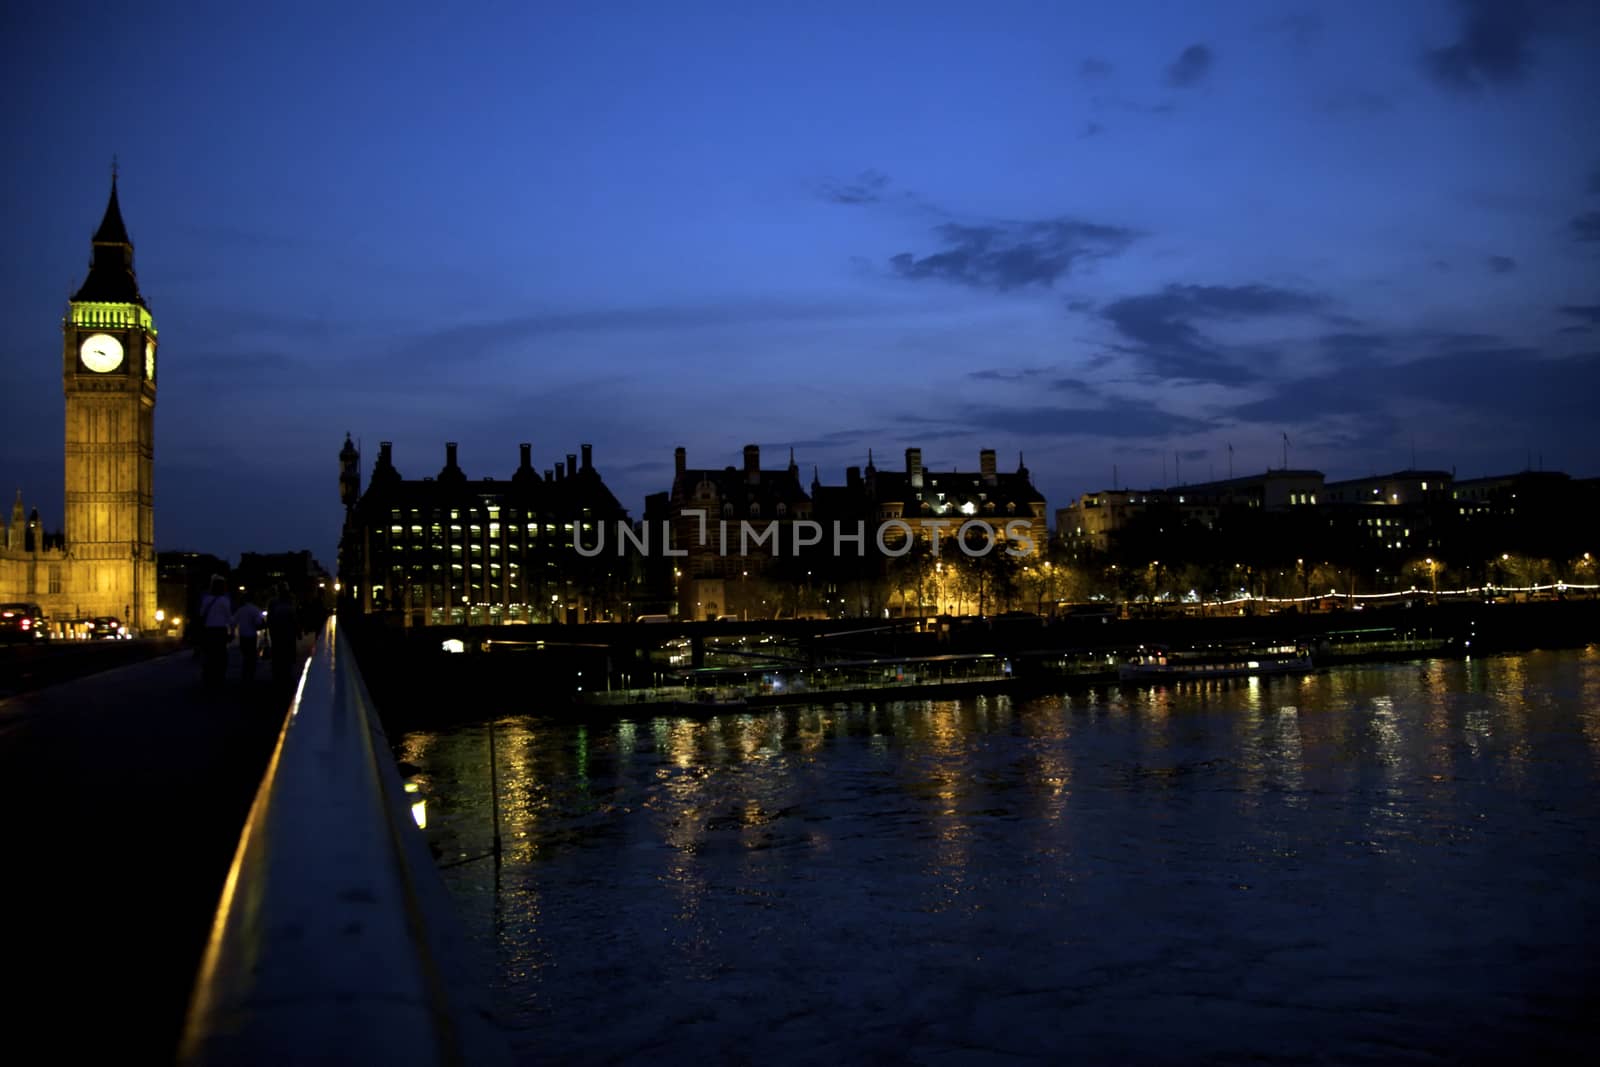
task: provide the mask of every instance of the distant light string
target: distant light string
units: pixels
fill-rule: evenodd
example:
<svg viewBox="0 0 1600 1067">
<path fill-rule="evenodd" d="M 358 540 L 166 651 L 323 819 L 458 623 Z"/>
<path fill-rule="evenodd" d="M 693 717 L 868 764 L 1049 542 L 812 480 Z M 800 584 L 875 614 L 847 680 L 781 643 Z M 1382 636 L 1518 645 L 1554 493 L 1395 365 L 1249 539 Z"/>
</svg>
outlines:
<svg viewBox="0 0 1600 1067">
<path fill-rule="evenodd" d="M 1361 594 L 1333 592 L 1297 597 L 1276 597 L 1248 595 L 1213 602 L 1224 606 L 1249 602 L 1262 603 L 1302 603 L 1332 599 L 1355 600 L 1374 600 L 1413 596 L 1458 597 L 1501 594 L 1580 591 L 1600 591 L 1600 584 L 1562 583 L 1522 586 L 1506 586 L 1490 585 L 1452 590 L 1431 591 L 1414 587 L 1400 591 Z"/>
</svg>

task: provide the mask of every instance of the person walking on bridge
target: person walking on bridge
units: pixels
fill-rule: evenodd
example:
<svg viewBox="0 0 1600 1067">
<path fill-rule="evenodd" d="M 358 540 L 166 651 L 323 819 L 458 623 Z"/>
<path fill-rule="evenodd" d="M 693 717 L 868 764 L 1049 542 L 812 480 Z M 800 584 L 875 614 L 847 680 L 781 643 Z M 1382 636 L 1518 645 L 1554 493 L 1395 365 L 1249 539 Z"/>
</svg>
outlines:
<svg viewBox="0 0 1600 1067">
<path fill-rule="evenodd" d="M 298 644 L 301 633 L 297 606 L 286 583 L 278 583 L 275 595 L 268 605 L 267 618 L 273 681 L 279 685 L 288 685 L 292 680 L 292 674 L 297 660 Z"/>
<path fill-rule="evenodd" d="M 265 621 L 262 610 L 255 604 L 252 597 L 247 593 L 243 596 L 243 602 L 235 612 L 232 621 L 238 636 L 242 662 L 241 679 L 244 685 L 253 683 L 256 663 L 258 659 L 257 636 Z"/>
<path fill-rule="evenodd" d="M 233 610 L 226 583 L 221 575 L 212 575 L 209 591 L 201 600 L 199 613 L 201 622 L 200 643 L 203 680 L 207 687 L 215 688 L 222 684 L 226 672 L 227 654 Z"/>
</svg>

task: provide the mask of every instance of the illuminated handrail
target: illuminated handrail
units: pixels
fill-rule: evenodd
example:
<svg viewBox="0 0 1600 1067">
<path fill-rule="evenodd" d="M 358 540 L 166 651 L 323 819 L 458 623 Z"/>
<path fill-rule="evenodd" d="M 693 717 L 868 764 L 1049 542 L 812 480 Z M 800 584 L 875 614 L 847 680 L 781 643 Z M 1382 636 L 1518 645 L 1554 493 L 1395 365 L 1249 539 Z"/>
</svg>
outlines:
<svg viewBox="0 0 1600 1067">
<path fill-rule="evenodd" d="M 412 818 L 404 788 L 347 640 L 330 618 L 307 662 L 273 757 L 255 798 L 228 876 L 191 1003 L 179 1056 L 182 1064 L 389 1063 L 445 1064 L 507 1061 L 510 1055 L 502 1036 L 491 1025 L 470 972 L 446 891 Z"/>
</svg>

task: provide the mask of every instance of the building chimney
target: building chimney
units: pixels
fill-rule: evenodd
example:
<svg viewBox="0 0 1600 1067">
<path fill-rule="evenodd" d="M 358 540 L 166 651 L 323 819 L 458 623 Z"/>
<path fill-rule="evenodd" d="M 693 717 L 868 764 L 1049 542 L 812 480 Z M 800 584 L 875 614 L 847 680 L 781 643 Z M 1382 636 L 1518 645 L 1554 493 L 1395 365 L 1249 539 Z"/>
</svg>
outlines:
<svg viewBox="0 0 1600 1067">
<path fill-rule="evenodd" d="M 991 485 L 997 484 L 997 469 L 996 452 L 992 449 L 981 449 L 980 454 L 980 472 L 985 483 Z"/>
<path fill-rule="evenodd" d="M 577 458 L 576 454 L 566 454 L 566 469 L 568 477 L 575 477 L 578 471 Z"/>
<path fill-rule="evenodd" d="M 582 462 L 582 470 L 589 471 L 593 469 L 592 458 L 593 448 L 592 444 L 586 443 L 580 446 Z"/>
<path fill-rule="evenodd" d="M 392 466 L 392 443 L 388 441 L 380 442 L 379 464 L 382 466 Z"/>
<path fill-rule="evenodd" d="M 858 488 L 861 484 L 861 469 L 856 466 L 851 466 L 846 468 L 847 487 L 852 488 Z"/>
<path fill-rule="evenodd" d="M 744 446 L 744 470 L 747 480 L 751 485 L 759 482 L 760 467 L 759 446 L 752 444 Z"/>
<path fill-rule="evenodd" d="M 554 472 L 555 481 L 560 482 L 564 480 L 565 466 L 563 462 L 559 461 L 555 463 Z"/>
<path fill-rule="evenodd" d="M 519 443 L 519 464 L 512 476 L 513 483 L 525 486 L 538 481 L 539 477 L 537 470 L 532 467 L 531 458 L 531 443 Z"/>
<path fill-rule="evenodd" d="M 453 468 L 458 466 L 457 457 L 457 452 L 458 446 L 456 442 L 446 442 L 446 448 L 447 460 L 446 467 Z"/>
<path fill-rule="evenodd" d="M 550 482 L 554 480 L 555 476 L 554 470 L 550 468 L 546 468 L 544 471 L 544 479 L 546 482 Z"/>
<path fill-rule="evenodd" d="M 686 448 L 679 446 L 675 448 L 674 457 L 675 476 L 682 476 L 686 470 Z"/>
<path fill-rule="evenodd" d="M 908 448 L 905 453 L 906 459 L 906 472 L 913 488 L 920 489 L 923 485 L 923 473 L 921 452 L 920 448 Z"/>
</svg>

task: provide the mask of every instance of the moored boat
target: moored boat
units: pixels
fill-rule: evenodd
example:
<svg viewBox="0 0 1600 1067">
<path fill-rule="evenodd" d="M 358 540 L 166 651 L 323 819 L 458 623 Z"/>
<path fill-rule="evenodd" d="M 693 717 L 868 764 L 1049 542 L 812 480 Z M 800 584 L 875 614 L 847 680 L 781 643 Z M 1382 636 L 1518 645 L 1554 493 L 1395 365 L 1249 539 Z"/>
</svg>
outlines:
<svg viewBox="0 0 1600 1067">
<path fill-rule="evenodd" d="M 675 700 L 673 706 L 679 710 L 695 710 L 700 711 L 724 708 L 739 708 L 747 705 L 747 700 L 742 692 L 735 690 L 699 690 L 690 698 Z"/>
<path fill-rule="evenodd" d="M 1295 673 L 1312 670 L 1314 665 L 1309 650 L 1301 646 L 1260 650 L 1238 649 L 1197 651 L 1177 653 L 1159 649 L 1143 651 L 1119 667 L 1118 674 L 1121 681 L 1174 680 L 1202 680 Z"/>
</svg>

